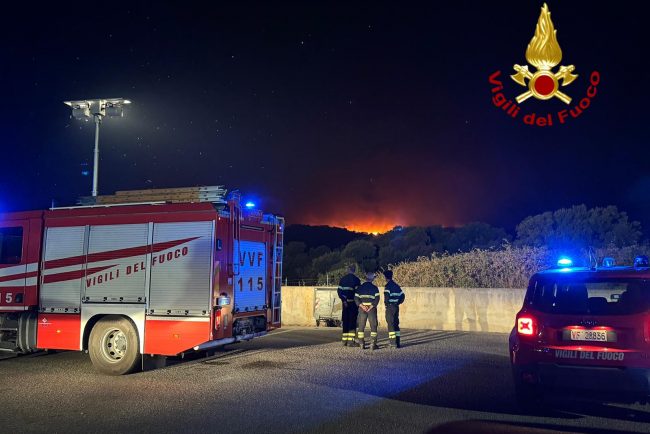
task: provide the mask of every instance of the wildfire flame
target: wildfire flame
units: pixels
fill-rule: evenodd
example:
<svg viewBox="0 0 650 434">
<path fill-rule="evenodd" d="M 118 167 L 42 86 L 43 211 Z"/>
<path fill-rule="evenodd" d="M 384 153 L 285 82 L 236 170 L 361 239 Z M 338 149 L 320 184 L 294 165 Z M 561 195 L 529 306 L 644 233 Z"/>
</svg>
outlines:
<svg viewBox="0 0 650 434">
<path fill-rule="evenodd" d="M 366 223 L 365 222 L 361 223 L 355 223 L 342 226 L 351 231 L 358 232 L 362 232 L 374 235 L 385 233 L 393 229 L 397 225 L 393 223 L 382 223 L 370 222 Z"/>
<path fill-rule="evenodd" d="M 540 70 L 549 70 L 559 64 L 562 58 L 562 52 L 556 37 L 556 32 L 550 17 L 550 12 L 546 3 L 544 3 L 536 27 L 535 33 L 528 46 L 526 52 L 526 58 L 529 63 Z"/>
</svg>

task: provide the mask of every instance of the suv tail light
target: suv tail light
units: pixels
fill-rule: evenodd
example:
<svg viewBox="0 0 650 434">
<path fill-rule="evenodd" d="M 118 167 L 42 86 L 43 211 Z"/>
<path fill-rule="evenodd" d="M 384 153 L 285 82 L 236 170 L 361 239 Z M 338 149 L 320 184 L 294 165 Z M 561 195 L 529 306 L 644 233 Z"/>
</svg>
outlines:
<svg viewBox="0 0 650 434">
<path fill-rule="evenodd" d="M 533 336 L 536 331 L 536 322 L 535 318 L 529 315 L 522 315 L 517 317 L 517 334 L 525 336 Z"/>
</svg>

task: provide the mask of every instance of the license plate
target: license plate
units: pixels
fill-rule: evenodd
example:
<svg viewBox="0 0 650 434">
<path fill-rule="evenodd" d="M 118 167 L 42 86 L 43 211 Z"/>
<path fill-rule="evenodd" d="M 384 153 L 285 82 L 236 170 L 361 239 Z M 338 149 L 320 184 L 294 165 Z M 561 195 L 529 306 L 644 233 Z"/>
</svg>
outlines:
<svg viewBox="0 0 650 434">
<path fill-rule="evenodd" d="M 593 341 L 606 342 L 608 341 L 607 336 L 607 331 L 589 330 L 570 330 L 570 339 L 576 341 Z"/>
</svg>

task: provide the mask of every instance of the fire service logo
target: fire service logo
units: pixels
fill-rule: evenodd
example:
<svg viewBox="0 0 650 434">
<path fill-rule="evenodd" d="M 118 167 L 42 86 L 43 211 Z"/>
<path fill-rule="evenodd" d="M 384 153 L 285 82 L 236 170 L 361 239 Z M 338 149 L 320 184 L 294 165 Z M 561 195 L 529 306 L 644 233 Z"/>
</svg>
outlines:
<svg viewBox="0 0 650 434">
<path fill-rule="evenodd" d="M 534 35 L 526 50 L 526 60 L 538 70 L 534 74 L 529 71 L 528 66 L 514 65 L 515 74 L 510 76 L 514 81 L 524 87 L 528 86 L 529 90 L 516 97 L 517 103 L 521 103 L 532 96 L 541 100 L 545 100 L 557 97 L 566 104 L 570 104 L 571 98 L 559 90 L 559 82 L 562 81 L 562 86 L 566 86 L 573 82 L 578 76 L 572 73 L 575 69 L 575 65 L 561 66 L 557 73 L 553 73 L 552 69 L 559 64 L 562 58 L 562 52 L 556 38 L 556 31 L 553 26 L 547 5 L 544 3 Z"/>
<path fill-rule="evenodd" d="M 544 3 L 536 27 L 534 35 L 527 47 L 525 56 L 528 63 L 534 67 L 534 72 L 529 69 L 529 65 L 522 66 L 515 63 L 513 68 L 516 73 L 509 77 L 519 85 L 528 89 L 514 98 L 515 102 L 505 96 L 503 83 L 499 79 L 502 71 L 497 71 L 490 75 L 489 81 L 492 86 L 492 100 L 494 105 L 502 110 L 512 118 L 521 118 L 524 123 L 541 127 L 552 126 L 556 123 L 565 124 L 571 119 L 578 118 L 584 111 L 588 109 L 597 93 L 597 87 L 600 81 L 600 75 L 598 71 L 593 71 L 589 77 L 589 84 L 584 97 L 572 105 L 573 98 L 559 88 L 569 86 L 579 76 L 573 72 L 577 69 L 572 65 L 561 65 L 555 73 L 553 69 L 562 61 L 562 51 L 557 40 L 556 31 L 553 24 L 548 6 Z M 556 98 L 570 107 L 555 112 L 539 115 L 533 112 L 525 114 L 520 117 L 521 104 L 532 98 L 544 101 Z"/>
</svg>

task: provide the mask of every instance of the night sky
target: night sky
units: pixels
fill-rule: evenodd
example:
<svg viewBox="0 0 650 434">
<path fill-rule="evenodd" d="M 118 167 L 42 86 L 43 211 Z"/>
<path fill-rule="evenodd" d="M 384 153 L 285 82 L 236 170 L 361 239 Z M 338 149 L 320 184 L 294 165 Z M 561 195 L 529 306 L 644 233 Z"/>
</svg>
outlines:
<svg viewBox="0 0 650 434">
<path fill-rule="evenodd" d="M 125 97 L 134 101 L 125 118 L 104 120 L 101 133 L 100 193 L 111 194 L 117 190 L 223 184 L 258 202 L 265 211 L 285 214 L 290 222 L 341 226 L 368 231 L 384 230 L 395 225 L 458 224 L 481 220 L 510 229 L 528 215 L 581 203 L 591 206 L 616 205 L 650 226 L 649 92 L 647 15 L 637 9 L 639 2 L 548 1 L 563 56 L 561 65 L 574 64 L 579 78 L 562 90 L 578 101 L 586 92 L 590 71 L 599 70 L 602 79 L 591 105 L 577 120 L 547 128 L 527 126 L 493 106 L 489 74 L 501 69 L 506 95 L 512 98 L 525 90 L 508 78 L 515 63 L 526 65 L 525 51 L 534 31 L 543 1 L 521 1 L 431 2 L 406 4 L 402 2 L 304 2 L 118 3 L 50 2 L 43 6 L 3 6 L 0 75 L 3 92 L 0 126 L 3 153 L 0 177 L 0 210 L 35 209 L 74 203 L 77 196 L 90 194 L 92 177 L 81 173 L 92 166 L 93 124 L 72 120 L 63 100 L 99 97 Z M 530 100 L 521 103 L 522 111 L 555 112 L 566 107 L 563 102 Z"/>
</svg>

